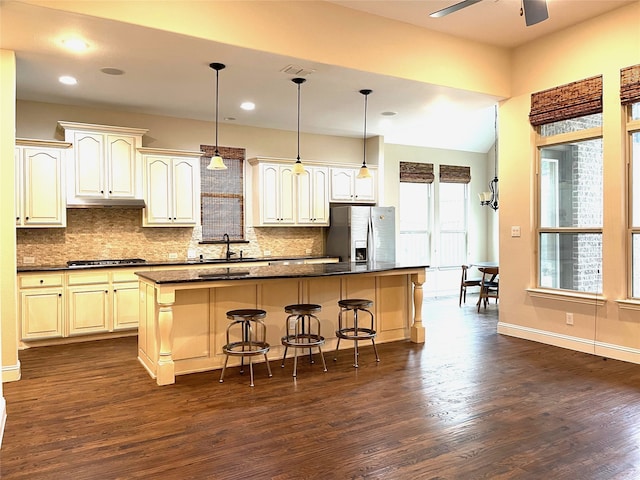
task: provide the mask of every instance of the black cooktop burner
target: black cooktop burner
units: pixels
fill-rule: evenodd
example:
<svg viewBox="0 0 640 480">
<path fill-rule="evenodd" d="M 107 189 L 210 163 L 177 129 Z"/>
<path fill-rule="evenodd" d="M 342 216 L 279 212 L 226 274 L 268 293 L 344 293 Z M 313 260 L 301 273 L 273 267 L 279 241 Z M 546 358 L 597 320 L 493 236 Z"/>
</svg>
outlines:
<svg viewBox="0 0 640 480">
<path fill-rule="evenodd" d="M 68 267 L 93 266 L 115 265 L 138 264 L 142 263 L 146 263 L 146 260 L 138 258 L 134 258 L 130 259 L 115 259 L 93 260 L 78 260 L 68 261 L 67 264 Z"/>
</svg>

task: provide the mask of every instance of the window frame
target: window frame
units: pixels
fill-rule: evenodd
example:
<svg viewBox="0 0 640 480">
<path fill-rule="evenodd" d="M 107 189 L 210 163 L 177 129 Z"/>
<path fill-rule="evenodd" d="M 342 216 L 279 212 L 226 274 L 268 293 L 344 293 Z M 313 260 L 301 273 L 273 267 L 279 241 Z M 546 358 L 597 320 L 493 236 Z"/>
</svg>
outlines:
<svg viewBox="0 0 640 480">
<path fill-rule="evenodd" d="M 596 227 L 542 227 L 541 195 L 542 185 L 542 149 L 574 143 L 600 139 L 603 140 L 603 126 L 593 127 L 575 131 L 545 136 L 541 135 L 542 125 L 534 126 L 535 138 L 535 159 L 536 165 L 535 172 L 536 183 L 535 188 L 536 238 L 535 284 L 537 289 L 561 293 L 568 292 L 581 296 L 601 295 L 602 292 L 582 291 L 556 287 L 541 286 L 542 274 L 541 269 L 542 235 L 546 233 L 571 234 L 598 234 L 603 238 L 603 225 Z M 599 290 L 603 288 L 601 282 Z M 604 155 L 602 161 L 604 165 Z"/>
<path fill-rule="evenodd" d="M 640 118 L 633 119 L 632 111 L 635 105 L 640 110 L 640 102 L 634 102 L 623 106 L 625 118 L 625 133 L 626 137 L 625 146 L 625 157 L 627 176 L 627 240 L 628 244 L 627 253 L 627 297 L 629 300 L 640 301 L 640 296 L 634 296 L 634 276 L 633 239 L 634 235 L 640 235 L 640 222 L 636 227 L 634 224 L 634 178 L 633 138 L 634 134 L 640 134 Z M 640 186 L 638 186 L 638 193 L 640 196 Z M 640 158 L 637 159 L 640 165 Z"/>
</svg>

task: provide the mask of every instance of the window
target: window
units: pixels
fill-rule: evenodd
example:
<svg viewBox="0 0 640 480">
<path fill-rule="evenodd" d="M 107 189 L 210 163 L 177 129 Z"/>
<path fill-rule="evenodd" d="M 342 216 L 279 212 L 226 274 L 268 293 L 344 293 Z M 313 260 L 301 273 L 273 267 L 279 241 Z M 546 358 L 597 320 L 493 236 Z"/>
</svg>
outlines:
<svg viewBox="0 0 640 480">
<path fill-rule="evenodd" d="M 640 298 L 640 64 L 620 70 L 620 92 L 621 102 L 626 112 L 626 129 L 628 136 L 628 147 L 627 152 L 630 169 L 628 179 L 630 183 L 629 216 L 629 230 L 631 237 L 630 245 L 631 255 L 630 261 L 631 271 L 631 279 L 629 296 L 636 299 Z"/>
<path fill-rule="evenodd" d="M 201 159 L 201 210 L 202 242 L 221 242 L 224 234 L 228 234 L 231 240 L 244 240 L 244 169 L 245 149 L 240 148 L 218 147 L 228 170 L 207 170 L 206 168 L 215 149 L 215 146 L 201 145 L 201 151 L 206 153 Z"/>
<path fill-rule="evenodd" d="M 400 162 L 399 207 L 399 222 L 400 228 L 399 243 L 397 251 L 398 261 L 404 263 L 422 263 L 427 264 L 431 263 L 430 229 L 432 224 L 431 217 L 431 199 L 432 183 L 434 179 L 433 170 L 433 164 L 408 162 Z"/>
<path fill-rule="evenodd" d="M 458 267 L 463 264 L 467 263 L 467 244 L 468 234 L 467 230 L 468 220 L 468 184 L 471 178 L 470 173 L 470 167 L 459 166 L 441 165 L 438 202 L 439 208 L 439 256 L 438 263 L 440 267 Z"/>
<path fill-rule="evenodd" d="M 601 265 L 602 260 L 603 190 L 602 94 L 602 77 L 595 77 L 532 95 L 531 123 L 537 130 L 538 172 L 538 286 L 545 288 L 569 290 L 599 294 L 602 290 Z"/>
</svg>

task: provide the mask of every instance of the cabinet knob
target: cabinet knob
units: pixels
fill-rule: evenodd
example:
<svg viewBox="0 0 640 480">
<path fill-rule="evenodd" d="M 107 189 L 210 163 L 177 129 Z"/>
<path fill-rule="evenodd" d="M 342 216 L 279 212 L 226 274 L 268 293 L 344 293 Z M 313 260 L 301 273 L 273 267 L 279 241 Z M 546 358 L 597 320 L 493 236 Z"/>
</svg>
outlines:
<svg viewBox="0 0 640 480">
<path fill-rule="evenodd" d="M 42 284 L 44 283 L 44 280 L 42 279 L 40 279 L 39 283 Z"/>
<path fill-rule="evenodd" d="M 28 215 L 26 218 L 25 216 L 25 220 L 29 220 L 29 219 Z"/>
<path fill-rule="evenodd" d="M 19 221 L 20 219 L 20 217 L 16 217 L 16 221 Z"/>
<path fill-rule="evenodd" d="M 60 293 L 57 295 L 60 297 L 62 297 L 62 294 Z"/>
</svg>

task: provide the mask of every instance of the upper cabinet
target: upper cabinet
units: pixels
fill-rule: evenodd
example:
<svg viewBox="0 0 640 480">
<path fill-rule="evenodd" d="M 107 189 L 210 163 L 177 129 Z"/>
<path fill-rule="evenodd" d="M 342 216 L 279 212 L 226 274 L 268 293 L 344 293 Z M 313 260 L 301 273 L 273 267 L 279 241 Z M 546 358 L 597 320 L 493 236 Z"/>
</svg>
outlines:
<svg viewBox="0 0 640 480">
<path fill-rule="evenodd" d="M 15 156 L 15 187 L 16 227 L 66 227 L 66 208 L 64 182 L 64 160 L 70 144 L 65 142 L 47 141 L 24 139 L 16 139 Z"/>
<path fill-rule="evenodd" d="M 142 198 L 142 169 L 140 155 L 137 150 L 142 147 L 142 136 L 146 133 L 147 129 L 76 123 L 60 121 L 59 125 L 65 130 L 65 140 L 73 144 L 72 164 L 68 170 L 67 178 L 68 188 L 68 205 L 81 204 L 83 200 L 106 198 Z"/>
<path fill-rule="evenodd" d="M 297 183 L 297 222 L 300 225 L 329 226 L 329 168 L 325 167 L 311 166 L 305 166 L 306 175 L 299 175 L 296 177 Z"/>
<path fill-rule="evenodd" d="M 331 177 L 330 201 L 338 203 L 376 203 L 376 185 L 377 171 L 376 167 L 369 166 L 369 170 L 371 174 L 371 178 L 362 179 L 357 177 L 360 167 L 337 168 L 332 166 L 330 173 Z"/>
<path fill-rule="evenodd" d="M 253 196 L 257 195 L 253 202 L 254 208 L 254 225 L 259 226 L 273 226 L 277 225 L 292 226 L 296 224 L 295 214 L 296 210 L 294 204 L 296 197 L 295 189 L 296 185 L 293 172 L 293 164 L 265 163 L 259 163 L 254 174 L 254 183 Z"/>
<path fill-rule="evenodd" d="M 200 175 L 199 163 L 202 152 L 169 150 L 146 148 L 140 148 L 143 159 L 144 171 L 144 198 L 146 205 L 143 214 L 143 226 L 183 227 L 196 225 L 199 219 L 200 205 L 199 201 L 200 193 L 199 183 Z"/>
</svg>

